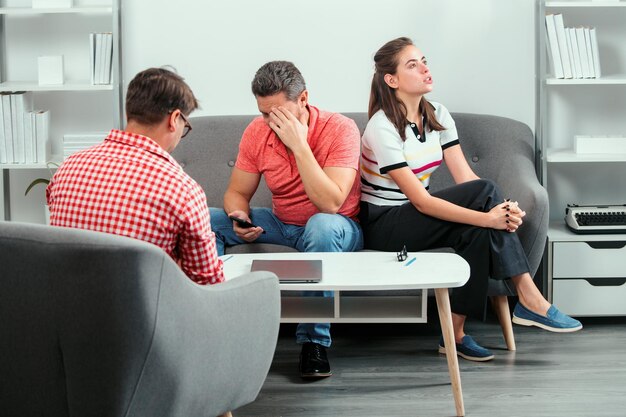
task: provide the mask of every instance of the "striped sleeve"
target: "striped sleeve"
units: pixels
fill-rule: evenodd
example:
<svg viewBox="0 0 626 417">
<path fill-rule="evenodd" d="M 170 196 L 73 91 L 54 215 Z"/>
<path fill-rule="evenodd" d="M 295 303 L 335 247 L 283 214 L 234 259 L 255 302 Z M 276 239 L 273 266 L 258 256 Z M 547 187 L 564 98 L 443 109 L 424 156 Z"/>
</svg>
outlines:
<svg viewBox="0 0 626 417">
<path fill-rule="evenodd" d="M 458 134 L 455 123 L 451 115 L 446 107 L 436 102 L 437 112 L 437 116 L 439 123 L 445 127 L 445 130 L 440 132 L 440 144 L 443 150 L 455 145 L 459 144 Z"/>
<path fill-rule="evenodd" d="M 393 125 L 385 118 L 384 121 L 378 120 L 383 123 L 369 123 L 363 135 L 363 144 L 364 150 L 371 150 L 370 158 L 373 158 L 379 168 L 379 174 L 385 174 L 392 170 L 408 166 L 404 153 L 403 146 L 403 141 Z M 367 158 L 366 152 L 363 152 L 363 157 Z"/>
</svg>

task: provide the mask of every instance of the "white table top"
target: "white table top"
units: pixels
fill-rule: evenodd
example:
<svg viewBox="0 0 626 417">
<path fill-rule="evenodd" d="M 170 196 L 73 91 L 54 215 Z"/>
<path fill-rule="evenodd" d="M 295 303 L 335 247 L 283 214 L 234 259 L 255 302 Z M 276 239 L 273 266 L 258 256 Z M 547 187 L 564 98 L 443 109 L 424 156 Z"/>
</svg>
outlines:
<svg viewBox="0 0 626 417">
<path fill-rule="evenodd" d="M 224 271 L 227 280 L 250 272 L 252 260 L 257 259 L 322 259 L 323 277 L 320 283 L 289 283 L 280 285 L 281 290 L 348 290 L 352 291 L 371 290 L 450 288 L 463 286 L 469 278 L 470 268 L 466 261 L 458 255 L 451 253 L 421 252 L 410 252 L 406 261 L 398 263 L 395 252 L 341 252 L 337 253 L 291 252 L 289 253 L 259 253 L 224 255 L 220 258 L 224 260 Z M 409 265 L 405 266 L 413 257 L 417 259 Z"/>
</svg>

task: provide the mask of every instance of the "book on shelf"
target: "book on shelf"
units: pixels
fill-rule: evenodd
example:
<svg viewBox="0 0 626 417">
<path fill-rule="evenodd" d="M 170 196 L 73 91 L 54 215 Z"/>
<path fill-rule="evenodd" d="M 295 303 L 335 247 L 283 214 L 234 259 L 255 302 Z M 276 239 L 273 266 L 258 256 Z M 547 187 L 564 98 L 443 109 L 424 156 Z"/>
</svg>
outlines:
<svg viewBox="0 0 626 417">
<path fill-rule="evenodd" d="M 563 14 L 549 14 L 545 15 L 546 31 L 546 48 L 555 78 L 577 79 L 586 78 L 597 78 L 601 76 L 599 52 L 596 29 L 588 27 L 569 28 L 565 27 Z"/>
<path fill-rule="evenodd" d="M 49 151 L 43 152 L 42 157 L 38 160 L 38 140 L 47 145 L 48 140 L 49 122 L 48 112 L 32 111 L 32 96 L 30 92 L 3 92 L 0 96 L 0 163 L 9 164 L 30 164 L 48 161 Z M 39 122 L 41 126 L 39 130 L 42 137 L 38 137 L 36 113 L 45 113 L 45 120 Z"/>
<path fill-rule="evenodd" d="M 105 33 L 105 46 L 104 50 L 105 50 L 104 65 L 104 69 L 103 84 L 111 84 L 111 76 L 112 54 L 113 38 L 112 33 Z"/>
<path fill-rule="evenodd" d="M 40 163 L 44 163 L 48 161 L 50 157 L 49 138 L 49 116 L 50 112 L 48 110 L 42 111 L 41 110 L 34 112 L 35 120 L 36 142 L 37 160 Z"/>
<path fill-rule="evenodd" d="M 76 152 L 87 149 L 95 145 L 102 143 L 108 132 L 92 132 L 94 133 L 72 134 L 65 134 L 63 137 L 63 157 L 66 158 Z"/>
<path fill-rule="evenodd" d="M 31 116 L 32 112 L 28 111 L 23 114 L 24 132 L 24 138 L 25 158 L 27 163 L 36 163 L 35 146 L 34 142 L 36 139 L 36 132 L 34 132 L 33 127 Z"/>
<path fill-rule="evenodd" d="M 5 144 L 7 157 L 7 163 L 14 163 L 15 159 L 14 157 L 13 140 L 12 118 L 11 115 L 11 104 L 10 93 L 1 93 L 1 97 L 3 105 L 2 110 L 3 110 L 2 114 L 4 127 Z"/>
<path fill-rule="evenodd" d="M 3 107 L 2 100 L 0 97 L 0 164 L 6 164 L 8 160 L 7 157 L 6 144 L 5 137 L 4 128 Z"/>
<path fill-rule="evenodd" d="M 564 78 L 569 79 L 573 78 L 570 55 L 567 46 L 563 16 L 561 13 L 553 15 L 556 33 L 557 43 L 558 43 L 559 51 L 562 62 Z"/>
<path fill-rule="evenodd" d="M 592 78 L 592 74 L 590 70 L 585 37 L 584 32 L 584 27 L 576 27 L 575 30 L 578 45 L 579 55 L 580 55 L 581 63 L 583 78 Z"/>
<path fill-rule="evenodd" d="M 558 43 L 555 23 L 554 14 L 548 14 L 545 16 L 546 28 L 547 44 L 547 48 L 550 60 L 552 65 L 553 71 L 555 78 L 564 78 L 563 66 Z"/>
<path fill-rule="evenodd" d="M 89 55 L 90 69 L 90 76 L 91 84 L 95 86 L 95 61 L 96 45 L 95 41 L 96 37 L 96 33 L 90 33 L 89 36 L 89 43 L 90 47 L 89 49 L 90 57 Z"/>
<path fill-rule="evenodd" d="M 25 163 L 24 135 L 23 114 L 24 107 L 23 94 L 26 92 L 18 92 L 10 94 L 11 106 L 11 115 L 13 136 L 12 134 L 14 157 L 14 163 Z"/>
<path fill-rule="evenodd" d="M 565 31 L 569 49 L 570 49 L 570 55 L 572 63 L 573 78 L 582 78 L 582 71 L 579 52 L 575 32 L 573 28 L 565 28 Z"/>
<path fill-rule="evenodd" d="M 90 67 L 92 84 L 98 85 L 111 83 L 112 52 L 113 48 L 113 44 L 112 33 L 91 33 L 89 38 L 90 40 Z"/>
<path fill-rule="evenodd" d="M 601 71 L 599 53 L 599 49 L 597 37 L 596 28 L 592 27 L 590 30 L 590 35 L 592 55 L 595 74 L 596 78 L 601 78 Z"/>
<path fill-rule="evenodd" d="M 590 28 L 586 27 L 584 29 L 585 42 L 586 42 L 587 57 L 589 64 L 591 78 L 597 78 L 594 65 L 592 48 L 591 43 L 590 32 Z"/>
</svg>

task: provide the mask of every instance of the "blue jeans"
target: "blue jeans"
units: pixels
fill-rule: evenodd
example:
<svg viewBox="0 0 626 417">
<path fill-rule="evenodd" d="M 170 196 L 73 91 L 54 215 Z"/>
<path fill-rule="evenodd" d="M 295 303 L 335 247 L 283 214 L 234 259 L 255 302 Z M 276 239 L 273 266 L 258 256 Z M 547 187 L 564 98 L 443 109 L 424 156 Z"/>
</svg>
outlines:
<svg viewBox="0 0 626 417">
<path fill-rule="evenodd" d="M 301 252 L 348 252 L 357 251 L 363 248 L 363 236 L 362 231 L 358 223 L 342 215 L 318 213 L 312 216 L 307 222 L 305 226 L 299 226 L 282 223 L 269 208 L 251 208 L 249 216 L 254 224 L 263 228 L 264 232 L 254 243 L 268 243 L 289 246 Z M 230 246 L 247 243 L 235 234 L 232 226 L 232 222 L 221 208 L 210 208 L 211 224 L 212 229 L 216 236 L 216 242 L 218 254 L 223 256 L 225 246 Z M 314 342 L 326 347 L 331 346 L 330 323 L 299 323 L 296 332 L 296 340 L 299 345 L 308 342 Z M 318 292 L 310 291 L 302 294 L 308 296 L 332 296 L 332 291 Z"/>
</svg>

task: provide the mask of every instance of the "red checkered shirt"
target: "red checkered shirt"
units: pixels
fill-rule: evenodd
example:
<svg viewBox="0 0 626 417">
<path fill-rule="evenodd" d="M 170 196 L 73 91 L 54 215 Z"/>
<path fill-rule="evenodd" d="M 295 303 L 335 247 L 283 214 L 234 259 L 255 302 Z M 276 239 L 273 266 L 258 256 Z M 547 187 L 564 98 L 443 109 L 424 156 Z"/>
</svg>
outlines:
<svg viewBox="0 0 626 417">
<path fill-rule="evenodd" d="M 159 246 L 181 265 L 184 272 L 198 284 L 213 284 L 224 281 L 223 263 L 217 256 L 214 234 L 211 230 L 209 213 L 204 191 L 181 167 L 169 154 L 150 138 L 113 129 L 102 143 L 68 157 L 55 174 L 46 191 L 52 225 L 100 231 L 139 239 Z"/>
</svg>

